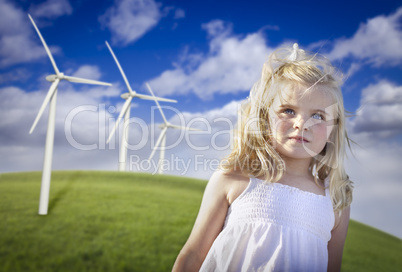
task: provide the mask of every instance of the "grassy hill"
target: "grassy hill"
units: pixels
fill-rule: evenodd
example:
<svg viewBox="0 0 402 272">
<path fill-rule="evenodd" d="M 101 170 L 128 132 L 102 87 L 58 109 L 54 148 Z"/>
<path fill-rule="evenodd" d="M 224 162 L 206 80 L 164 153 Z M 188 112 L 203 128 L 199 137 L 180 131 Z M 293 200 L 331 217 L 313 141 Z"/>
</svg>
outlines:
<svg viewBox="0 0 402 272">
<path fill-rule="evenodd" d="M 194 222 L 206 183 L 205 181 L 180 177 L 130 173 L 106 172 L 65 171 L 53 173 L 52 178 L 48 216 L 37 216 L 41 176 L 41 172 L 0 174 L 0 271 L 164 271 L 170 271 L 177 254 L 186 240 Z M 402 267 L 402 242 L 397 238 L 356 222 L 352 220 L 344 252 L 343 271 L 396 271 Z"/>
</svg>

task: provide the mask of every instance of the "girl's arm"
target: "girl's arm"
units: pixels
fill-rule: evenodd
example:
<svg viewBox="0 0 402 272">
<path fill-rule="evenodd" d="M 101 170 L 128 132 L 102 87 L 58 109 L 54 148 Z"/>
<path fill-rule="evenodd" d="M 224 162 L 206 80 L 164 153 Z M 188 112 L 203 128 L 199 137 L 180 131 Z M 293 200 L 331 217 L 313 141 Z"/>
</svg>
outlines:
<svg viewBox="0 0 402 272">
<path fill-rule="evenodd" d="M 331 239 L 328 244 L 328 271 L 340 271 L 341 269 L 342 258 L 344 245 L 348 228 L 349 221 L 350 215 L 350 207 L 346 207 L 342 212 L 340 216 L 336 214 L 335 225 L 331 233 Z"/>
<path fill-rule="evenodd" d="M 230 182 L 226 174 L 219 172 L 213 174 L 206 187 L 201 205 L 198 215 L 191 233 L 186 243 L 177 258 L 173 268 L 174 272 L 181 271 L 190 272 L 199 270 L 213 242 L 222 229 L 229 205 L 228 198 L 227 196 Z"/>
</svg>

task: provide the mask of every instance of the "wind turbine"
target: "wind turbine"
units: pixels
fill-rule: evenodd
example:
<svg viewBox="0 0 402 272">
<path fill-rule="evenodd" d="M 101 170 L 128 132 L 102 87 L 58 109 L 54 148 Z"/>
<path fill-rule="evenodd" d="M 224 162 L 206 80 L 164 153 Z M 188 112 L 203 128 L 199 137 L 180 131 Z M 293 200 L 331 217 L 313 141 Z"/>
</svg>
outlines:
<svg viewBox="0 0 402 272">
<path fill-rule="evenodd" d="M 31 16 L 28 14 L 31 21 L 48 55 L 56 74 L 47 76 L 46 79 L 52 83 L 30 130 L 29 135 L 33 132 L 47 105 L 49 104 L 49 109 L 48 124 L 45 148 L 44 162 L 42 176 L 41 190 L 40 194 L 39 213 L 41 215 L 46 215 L 48 211 L 49 194 L 51 178 L 51 168 L 53 149 L 55 125 L 56 102 L 57 92 L 57 87 L 61 80 L 66 80 L 72 82 L 111 86 L 111 84 L 97 81 L 68 76 L 67 76 L 60 72 L 45 41 Z"/>
<path fill-rule="evenodd" d="M 146 95 L 138 93 L 135 91 L 133 91 L 121 66 L 111 47 L 110 46 L 106 40 L 105 42 L 118 67 L 121 73 L 129 92 L 121 95 L 122 98 L 126 100 L 116 122 L 108 138 L 107 143 L 109 143 L 117 128 L 124 114 L 124 120 L 120 146 L 119 161 L 119 171 L 125 171 L 126 167 L 127 150 L 128 128 L 127 128 L 130 117 L 131 102 L 134 97 L 137 97 L 141 99 L 148 100 L 159 101 L 172 102 L 176 103 L 178 101 L 175 100 Z"/>
<path fill-rule="evenodd" d="M 201 131 L 198 129 L 175 125 L 174 125 L 169 122 L 168 122 L 158 101 L 156 99 L 155 102 L 159 110 L 164 121 L 164 123 L 158 126 L 162 129 L 162 130 L 148 160 L 150 161 L 153 157 L 158 146 L 161 145 L 160 151 L 160 155 L 157 168 L 158 174 L 162 174 L 163 173 L 162 164 L 164 159 L 166 142 L 166 133 L 168 128 L 179 129 L 184 130 Z M 155 95 L 154 94 L 149 84 L 147 82 L 146 85 L 153 97 Z"/>
</svg>

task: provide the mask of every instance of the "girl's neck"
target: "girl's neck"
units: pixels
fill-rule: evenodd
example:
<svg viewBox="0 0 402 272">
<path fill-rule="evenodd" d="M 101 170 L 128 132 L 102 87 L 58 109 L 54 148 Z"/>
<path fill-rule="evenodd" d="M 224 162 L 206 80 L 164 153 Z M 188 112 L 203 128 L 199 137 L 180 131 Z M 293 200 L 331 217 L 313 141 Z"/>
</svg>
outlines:
<svg viewBox="0 0 402 272">
<path fill-rule="evenodd" d="M 309 170 L 311 159 L 300 159 L 282 158 L 285 162 L 286 166 L 285 176 L 301 177 L 306 178 L 310 178 L 311 176 L 311 171 L 309 171 Z"/>
</svg>

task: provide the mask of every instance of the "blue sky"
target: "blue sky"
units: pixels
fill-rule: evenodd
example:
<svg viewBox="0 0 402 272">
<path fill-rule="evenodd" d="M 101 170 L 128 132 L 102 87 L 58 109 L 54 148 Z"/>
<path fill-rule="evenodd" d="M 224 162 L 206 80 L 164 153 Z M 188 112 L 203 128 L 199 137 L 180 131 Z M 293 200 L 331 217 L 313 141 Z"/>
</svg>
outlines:
<svg viewBox="0 0 402 272">
<path fill-rule="evenodd" d="M 166 116 L 173 123 L 198 127 L 203 133 L 190 135 L 175 131 L 168 131 L 166 157 L 172 165 L 166 170 L 167 174 L 192 176 L 207 179 L 213 171 L 213 163 L 228 153 L 230 140 L 229 133 L 215 134 L 228 131 L 235 122 L 237 105 L 247 96 L 250 88 L 259 76 L 263 62 L 274 49 L 297 42 L 302 48 L 327 55 L 344 74 L 345 81 L 343 88 L 346 109 L 354 115 L 347 121 L 350 137 L 360 145 L 354 147 L 355 157 L 349 156 L 346 167 L 356 186 L 351 217 L 402 238 L 402 217 L 400 210 L 402 203 L 402 171 L 400 167 L 402 144 L 402 1 L 317 1 L 302 2 L 298 1 L 171 1 L 137 0 L 105 1 L 83 0 L 10 1 L 0 0 L 0 111 L 3 117 L 0 122 L 0 172 L 41 170 L 42 165 L 47 117 L 45 113 L 31 136 L 28 132 L 50 85 L 44 77 L 54 71 L 27 14 L 31 14 L 52 52 L 59 69 L 66 74 L 113 83 L 112 88 L 66 83 L 59 84 L 53 169 L 85 169 L 116 170 L 118 161 L 118 136 L 108 145 L 105 140 L 124 102 L 119 95 L 127 91 L 122 78 L 104 42 L 110 43 L 133 88 L 141 93 L 148 94 L 144 84 L 149 82 L 156 95 L 178 100 L 177 104 L 164 103 Z M 138 163 L 148 158 L 160 130 L 153 124 L 163 122 L 152 101 L 134 99 L 131 112 L 132 122 L 130 126 L 128 171 L 151 171 Z M 182 165 L 175 164 L 180 158 Z"/>
</svg>

